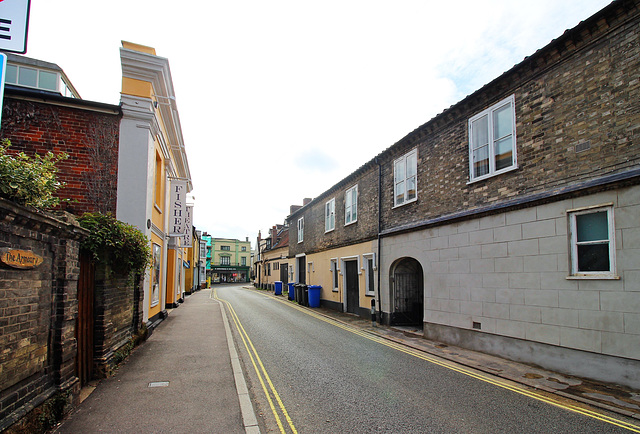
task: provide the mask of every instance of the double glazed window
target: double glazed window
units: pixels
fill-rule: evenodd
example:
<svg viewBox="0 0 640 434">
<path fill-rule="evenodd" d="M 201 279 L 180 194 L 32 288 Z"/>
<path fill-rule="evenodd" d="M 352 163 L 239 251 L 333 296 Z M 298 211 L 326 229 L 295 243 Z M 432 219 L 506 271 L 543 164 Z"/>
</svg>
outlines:
<svg viewBox="0 0 640 434">
<path fill-rule="evenodd" d="M 615 251 L 613 215 L 613 210 L 611 206 L 580 210 L 568 213 L 570 221 L 571 259 L 571 275 L 576 276 L 601 277 L 613 277 L 615 273 Z"/>
<path fill-rule="evenodd" d="M 515 114 L 514 96 L 512 95 L 473 117 L 469 121 L 469 137 L 470 181 L 480 180 L 515 168 L 517 164 L 516 153 Z"/>
<path fill-rule="evenodd" d="M 335 229 L 335 199 L 331 199 L 330 201 L 326 202 L 325 207 L 325 232 L 331 231 Z"/>
<path fill-rule="evenodd" d="M 304 219 L 303 217 L 299 219 L 298 218 L 297 227 L 297 239 L 298 243 L 299 243 L 303 242 L 304 236 Z"/>
<path fill-rule="evenodd" d="M 357 221 L 357 205 L 358 189 L 357 185 L 346 191 L 345 196 L 345 225 L 353 223 Z"/>
<path fill-rule="evenodd" d="M 417 200 L 417 149 L 415 149 L 394 161 L 394 206 L 399 206 Z"/>
</svg>

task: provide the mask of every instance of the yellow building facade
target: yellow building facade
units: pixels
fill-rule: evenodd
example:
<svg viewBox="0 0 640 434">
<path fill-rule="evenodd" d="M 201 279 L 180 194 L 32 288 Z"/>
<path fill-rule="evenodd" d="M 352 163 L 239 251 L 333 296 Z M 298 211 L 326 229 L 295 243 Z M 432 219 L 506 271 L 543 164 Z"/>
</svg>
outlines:
<svg viewBox="0 0 640 434">
<path fill-rule="evenodd" d="M 170 235 L 169 220 L 171 213 L 169 193 L 172 182 L 178 180 L 185 183 L 184 200 L 192 187 L 191 177 L 185 150 L 168 59 L 158 56 L 153 48 L 123 41 L 120 51 L 123 77 L 122 82 L 121 102 L 123 114 L 120 131 L 119 178 L 117 217 L 121 220 L 137 226 L 150 240 L 153 258 L 150 270 L 145 279 L 144 312 L 148 325 L 155 325 L 166 316 L 166 309 L 175 307 L 183 300 L 188 262 L 188 252 L 193 246 L 184 246 L 184 240 Z"/>
</svg>

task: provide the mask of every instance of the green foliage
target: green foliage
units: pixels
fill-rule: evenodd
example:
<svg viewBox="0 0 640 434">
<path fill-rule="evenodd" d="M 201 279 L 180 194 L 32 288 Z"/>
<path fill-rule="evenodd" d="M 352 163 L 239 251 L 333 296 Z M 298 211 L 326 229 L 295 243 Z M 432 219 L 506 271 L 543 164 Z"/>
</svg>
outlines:
<svg viewBox="0 0 640 434">
<path fill-rule="evenodd" d="M 94 261 L 105 264 L 118 273 L 127 274 L 131 272 L 142 273 L 150 263 L 151 259 L 150 243 L 147 237 L 135 227 L 117 220 L 112 216 L 99 213 L 85 213 L 79 220 L 80 225 L 91 232 L 88 238 L 83 241 L 81 247 L 91 252 Z"/>
<path fill-rule="evenodd" d="M 57 169 L 56 164 L 62 160 L 68 158 L 68 154 L 62 153 L 55 155 L 49 151 L 44 157 L 37 154 L 32 158 L 22 152 L 16 155 L 10 155 L 6 152 L 11 143 L 5 139 L 0 144 L 0 196 L 17 203 L 44 209 L 52 208 L 59 204 L 60 199 L 53 194 L 64 185 L 57 180 Z"/>
</svg>

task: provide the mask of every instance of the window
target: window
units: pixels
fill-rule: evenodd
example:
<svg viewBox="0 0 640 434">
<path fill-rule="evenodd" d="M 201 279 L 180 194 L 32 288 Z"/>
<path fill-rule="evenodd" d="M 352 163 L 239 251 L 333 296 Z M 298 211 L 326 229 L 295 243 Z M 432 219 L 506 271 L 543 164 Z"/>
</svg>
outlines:
<svg viewBox="0 0 640 434">
<path fill-rule="evenodd" d="M 394 206 L 399 206 L 417 200 L 417 149 L 414 150 L 394 161 Z"/>
<path fill-rule="evenodd" d="M 613 210 L 612 206 L 601 207 L 570 211 L 568 213 L 570 222 L 571 258 L 571 272 L 572 276 L 613 278 L 615 273 L 615 251 L 613 215 Z"/>
<path fill-rule="evenodd" d="M 230 251 L 230 246 L 226 245 L 224 245 L 219 248 L 223 251 Z"/>
<path fill-rule="evenodd" d="M 515 111 L 514 96 L 512 95 L 473 117 L 469 121 L 469 146 L 470 168 L 470 182 L 482 179 L 517 168 L 516 150 L 515 119 Z"/>
<path fill-rule="evenodd" d="M 338 266 L 338 262 L 337 258 L 333 258 L 335 259 L 331 259 L 332 284 L 332 288 L 333 292 L 338 292 L 339 288 L 338 289 L 339 279 L 338 273 L 339 271 Z"/>
<path fill-rule="evenodd" d="M 345 196 L 345 225 L 353 223 L 357 221 L 357 205 L 358 189 L 357 185 L 346 191 Z"/>
<path fill-rule="evenodd" d="M 325 203 L 325 232 L 331 231 L 335 229 L 335 198 Z"/>
<path fill-rule="evenodd" d="M 375 296 L 375 275 L 374 271 L 376 270 L 375 261 L 375 253 L 370 253 L 368 254 L 363 254 L 365 275 L 365 295 L 371 296 Z"/>
<path fill-rule="evenodd" d="M 242 246 L 241 249 L 242 252 L 246 252 L 246 246 Z"/>
<path fill-rule="evenodd" d="M 162 159 L 159 153 L 156 153 L 155 164 L 155 172 L 154 195 L 155 204 L 162 210 L 162 196 L 163 192 L 162 189 L 162 185 L 164 178 L 162 175 Z"/>
<path fill-rule="evenodd" d="M 241 257 L 241 266 L 246 266 L 247 264 L 247 258 L 245 257 Z"/>
<path fill-rule="evenodd" d="M 297 227 L 297 237 L 298 243 L 299 243 L 303 242 L 304 236 L 304 219 L 303 217 L 299 219 L 298 218 Z"/>
<path fill-rule="evenodd" d="M 223 265 L 230 265 L 230 257 L 228 256 L 221 256 L 220 259 L 220 264 Z"/>
<path fill-rule="evenodd" d="M 151 308 L 159 303 L 159 289 L 160 279 L 161 257 L 161 246 L 157 244 L 153 243 L 152 250 L 153 254 L 152 277 L 152 285 Z"/>
<path fill-rule="evenodd" d="M 267 265 L 267 275 L 270 276 L 271 274 L 271 265 L 269 262 Z"/>
</svg>

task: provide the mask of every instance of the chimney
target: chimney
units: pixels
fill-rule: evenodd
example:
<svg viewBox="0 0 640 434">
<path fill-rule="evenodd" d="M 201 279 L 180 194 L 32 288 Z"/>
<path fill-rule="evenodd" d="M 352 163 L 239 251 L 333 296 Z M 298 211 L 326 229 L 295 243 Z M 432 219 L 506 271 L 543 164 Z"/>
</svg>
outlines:
<svg viewBox="0 0 640 434">
<path fill-rule="evenodd" d="M 249 242 L 249 238 L 247 235 L 246 240 L 246 242 Z"/>
<path fill-rule="evenodd" d="M 304 198 L 303 201 L 303 206 L 305 206 L 309 204 L 312 200 L 312 198 Z"/>
<path fill-rule="evenodd" d="M 290 207 L 290 211 L 289 215 L 291 215 L 301 208 L 303 207 L 299 205 L 291 205 Z"/>
<path fill-rule="evenodd" d="M 261 232 L 259 229 L 258 238 L 257 236 L 258 241 L 258 245 L 260 243 L 261 239 Z"/>
</svg>

